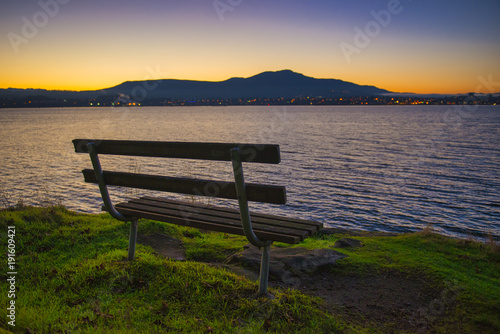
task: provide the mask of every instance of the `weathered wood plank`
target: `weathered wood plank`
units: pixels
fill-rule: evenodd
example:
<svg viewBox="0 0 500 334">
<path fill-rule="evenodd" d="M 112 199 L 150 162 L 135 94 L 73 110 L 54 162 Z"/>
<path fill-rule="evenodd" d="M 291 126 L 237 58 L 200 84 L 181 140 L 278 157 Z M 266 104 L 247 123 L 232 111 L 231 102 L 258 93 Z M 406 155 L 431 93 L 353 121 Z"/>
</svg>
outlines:
<svg viewBox="0 0 500 334">
<path fill-rule="evenodd" d="M 87 147 L 87 143 L 94 142 L 98 154 L 157 157 L 210 160 L 225 161 L 231 161 L 230 150 L 236 147 L 240 148 L 241 158 L 243 162 L 251 162 L 277 164 L 281 162 L 279 145 L 261 144 L 218 143 L 174 142 L 148 141 L 110 140 L 84 139 L 75 139 L 73 142 L 76 153 L 88 153 Z"/>
<path fill-rule="evenodd" d="M 244 235 L 243 229 L 240 227 L 230 226 L 221 224 L 211 223 L 183 217 L 179 217 L 164 215 L 164 214 L 119 207 L 119 211 L 123 214 L 140 218 L 144 218 L 154 220 L 161 221 L 178 225 L 187 226 L 219 232 L 240 235 Z M 263 240 L 275 241 L 293 244 L 299 243 L 302 240 L 297 236 L 283 235 L 265 231 L 255 230 L 255 235 Z"/>
<path fill-rule="evenodd" d="M 103 173 L 107 185 L 129 187 L 143 189 L 203 196 L 231 199 L 237 199 L 235 184 L 233 182 L 217 181 L 151 175 L 130 173 L 104 171 Z M 263 185 L 247 183 L 246 188 L 248 201 L 252 201 L 275 204 L 286 204 L 286 191 L 284 186 Z M 85 182 L 94 183 L 98 183 L 93 169 L 86 169 L 81 172 L 84 174 Z"/>
<path fill-rule="evenodd" d="M 186 202 L 162 198 L 148 196 L 144 196 L 139 199 L 134 199 L 129 202 L 140 203 L 144 201 L 157 201 L 161 206 L 170 207 L 190 213 L 192 212 L 207 215 L 211 215 L 231 218 L 240 220 L 240 215 L 239 210 L 235 209 L 213 206 L 203 204 Z M 259 223 L 273 226 L 284 227 L 298 230 L 305 231 L 310 235 L 312 235 L 323 227 L 323 224 L 313 221 L 295 219 L 287 217 L 274 215 L 252 213 L 250 214 L 252 223 Z"/>
<path fill-rule="evenodd" d="M 215 210 L 227 212 L 234 212 L 239 214 L 239 210 L 226 207 L 222 207 L 210 205 L 171 199 L 169 198 L 158 197 L 148 196 L 144 196 L 140 198 L 160 201 L 175 204 L 179 204 L 196 207 L 205 207 L 211 210 Z M 274 219 L 283 219 L 287 221 L 294 222 L 299 224 L 303 224 L 307 226 L 314 226 L 319 229 L 323 228 L 323 223 L 315 221 L 295 218 L 262 213 L 251 213 L 251 217 L 258 217 Z"/>
<path fill-rule="evenodd" d="M 129 201 L 116 205 L 117 210 L 128 209 L 137 210 L 143 212 L 148 212 L 165 215 L 165 216 L 174 217 L 190 220 L 202 221 L 206 223 L 213 223 L 221 225 L 242 228 L 241 221 L 237 218 L 230 218 L 222 216 L 218 216 L 206 215 L 194 212 L 190 212 L 186 211 L 181 208 L 174 208 L 161 206 L 159 202 L 151 201 L 142 201 L 140 204 L 133 201 Z M 251 225 L 255 231 L 263 231 L 292 236 L 296 236 L 300 238 L 300 240 L 304 240 L 308 235 L 307 231 L 303 231 L 289 228 L 264 224 L 255 223 Z"/>
</svg>

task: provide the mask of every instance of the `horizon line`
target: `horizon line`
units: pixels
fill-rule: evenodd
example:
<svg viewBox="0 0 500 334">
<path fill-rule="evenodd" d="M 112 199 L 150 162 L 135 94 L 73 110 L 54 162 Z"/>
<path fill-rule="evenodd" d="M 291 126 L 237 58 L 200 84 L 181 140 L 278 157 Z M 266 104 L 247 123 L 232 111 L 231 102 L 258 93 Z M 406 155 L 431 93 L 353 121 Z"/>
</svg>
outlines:
<svg viewBox="0 0 500 334">
<path fill-rule="evenodd" d="M 169 78 L 153 79 L 131 80 L 126 80 L 105 88 L 84 88 L 80 89 L 64 88 L 53 88 L 31 87 L 19 88 L 21 87 L 0 87 L 0 89 L 7 90 L 7 89 L 20 90 L 43 90 L 48 91 L 71 92 L 86 92 L 93 91 L 95 92 L 107 90 L 128 82 L 160 81 L 172 80 L 181 81 L 203 82 L 218 83 L 227 81 L 233 79 L 247 79 L 266 73 L 290 72 L 309 78 L 320 80 L 337 80 L 362 86 L 368 86 L 375 87 L 379 89 L 387 90 L 387 89 L 371 84 L 360 84 L 350 81 L 334 78 L 320 78 L 309 76 L 299 72 L 294 71 L 290 69 L 284 69 L 280 70 L 267 70 L 247 77 L 233 76 L 223 80 L 211 80 L 189 79 Z M 495 93 L 484 93 L 468 91 L 469 92 L 451 93 L 437 93 L 433 92 L 429 93 L 403 92 L 387 91 L 390 93 L 383 94 L 397 94 L 398 96 L 405 95 L 435 95 L 444 96 L 473 94 L 486 95 L 491 94 L 493 95 L 500 94 L 500 91 Z"/>
</svg>

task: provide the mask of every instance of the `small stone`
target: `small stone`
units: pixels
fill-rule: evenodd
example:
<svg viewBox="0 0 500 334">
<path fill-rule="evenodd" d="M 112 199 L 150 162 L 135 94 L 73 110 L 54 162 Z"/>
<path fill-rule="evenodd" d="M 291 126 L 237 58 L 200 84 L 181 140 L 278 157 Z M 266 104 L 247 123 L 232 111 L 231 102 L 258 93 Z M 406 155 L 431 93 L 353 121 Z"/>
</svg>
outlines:
<svg viewBox="0 0 500 334">
<path fill-rule="evenodd" d="M 337 248 L 358 248 L 363 246 L 361 242 L 361 241 L 349 238 L 343 238 L 338 240 L 337 240 L 332 247 Z"/>
</svg>

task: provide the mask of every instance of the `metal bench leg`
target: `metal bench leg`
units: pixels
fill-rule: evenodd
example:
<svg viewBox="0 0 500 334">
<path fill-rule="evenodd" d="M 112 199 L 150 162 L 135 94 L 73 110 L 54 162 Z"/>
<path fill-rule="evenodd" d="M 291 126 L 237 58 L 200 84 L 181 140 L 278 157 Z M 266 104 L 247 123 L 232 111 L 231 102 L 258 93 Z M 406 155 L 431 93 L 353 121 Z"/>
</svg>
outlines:
<svg viewBox="0 0 500 334">
<path fill-rule="evenodd" d="M 129 239 L 128 256 L 128 260 L 131 261 L 134 259 L 135 255 L 135 251 L 137 236 L 137 232 L 138 220 L 132 220 L 131 222 Z"/>
<path fill-rule="evenodd" d="M 262 255 L 260 271 L 259 288 L 259 294 L 262 295 L 266 295 L 267 293 L 268 281 L 269 274 L 270 258 L 270 245 L 267 245 L 262 248 Z"/>
<path fill-rule="evenodd" d="M 267 295 L 268 280 L 269 274 L 270 250 L 271 241 L 261 240 L 254 234 L 249 211 L 247 198 L 240 153 L 239 148 L 233 148 L 230 152 L 232 161 L 235 181 L 236 191 L 238 197 L 238 201 L 242 226 L 245 235 L 251 244 L 262 249 L 262 255 L 260 271 L 259 288 L 259 295 Z"/>
</svg>

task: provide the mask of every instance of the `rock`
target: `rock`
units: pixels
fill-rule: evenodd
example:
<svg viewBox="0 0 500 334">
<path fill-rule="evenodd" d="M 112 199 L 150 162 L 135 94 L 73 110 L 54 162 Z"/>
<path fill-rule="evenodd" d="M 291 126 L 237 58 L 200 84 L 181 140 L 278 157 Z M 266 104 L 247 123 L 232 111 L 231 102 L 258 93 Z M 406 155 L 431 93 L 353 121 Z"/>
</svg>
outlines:
<svg viewBox="0 0 500 334">
<path fill-rule="evenodd" d="M 330 249 L 321 249 L 309 250 L 305 248 L 283 248 L 271 247 L 270 271 L 270 275 L 273 279 L 287 283 L 293 283 L 297 277 L 314 273 L 317 269 L 326 265 L 332 265 L 338 260 L 348 256 Z M 229 257 L 224 262 L 225 264 L 236 265 L 240 265 L 258 274 L 261 262 L 261 250 L 251 245 L 246 245 L 244 250 Z"/>
<path fill-rule="evenodd" d="M 361 242 L 361 241 L 349 238 L 343 238 L 338 240 L 337 240 L 332 247 L 335 248 L 358 248 L 363 246 Z"/>
</svg>

